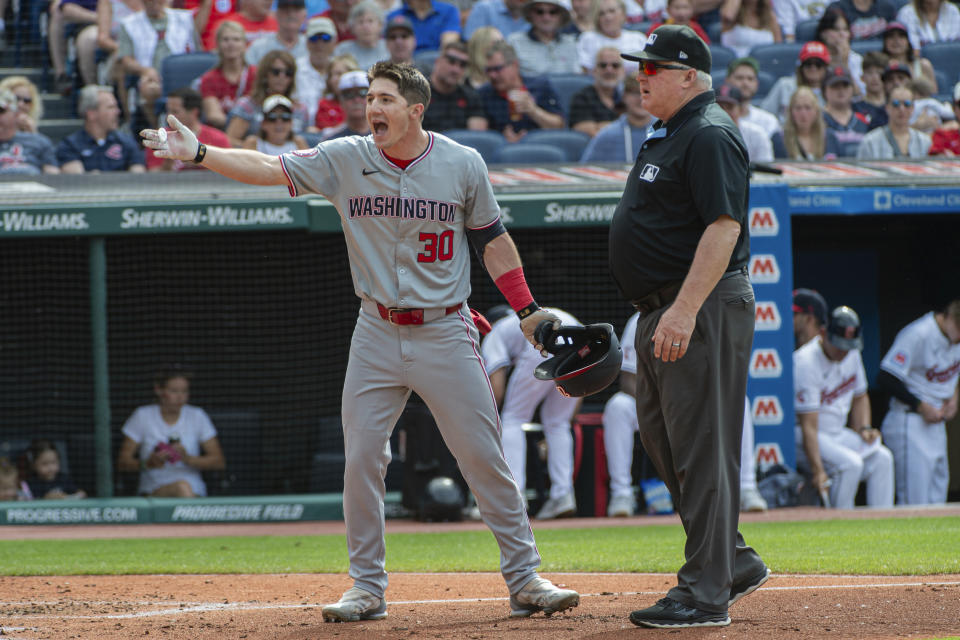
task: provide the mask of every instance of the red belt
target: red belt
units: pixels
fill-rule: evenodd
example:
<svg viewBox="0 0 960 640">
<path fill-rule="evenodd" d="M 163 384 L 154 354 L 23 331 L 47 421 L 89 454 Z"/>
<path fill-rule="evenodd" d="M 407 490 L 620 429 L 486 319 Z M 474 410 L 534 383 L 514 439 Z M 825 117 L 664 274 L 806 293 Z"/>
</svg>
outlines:
<svg viewBox="0 0 960 640">
<path fill-rule="evenodd" d="M 388 308 L 377 302 L 377 308 L 382 319 L 383 319 L 394 325 L 420 325 L 424 324 L 424 309 L 408 308 Z M 448 315 L 457 311 L 461 308 L 462 304 L 456 304 L 444 309 L 443 316 Z"/>
</svg>

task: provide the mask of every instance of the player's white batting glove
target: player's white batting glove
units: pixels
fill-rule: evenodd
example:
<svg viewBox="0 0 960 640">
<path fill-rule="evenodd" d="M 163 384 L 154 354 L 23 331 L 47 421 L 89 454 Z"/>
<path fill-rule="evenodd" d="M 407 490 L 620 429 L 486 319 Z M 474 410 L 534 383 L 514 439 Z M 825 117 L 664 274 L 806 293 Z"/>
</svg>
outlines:
<svg viewBox="0 0 960 640">
<path fill-rule="evenodd" d="M 143 129 L 140 134 L 144 141 L 144 145 L 154 150 L 157 158 L 174 159 L 185 161 L 193 161 L 197 154 L 199 145 L 196 135 L 172 114 L 167 116 L 167 122 L 177 130 L 169 133 L 164 129 Z"/>
<path fill-rule="evenodd" d="M 542 343 L 538 342 L 534 334 L 538 326 L 545 321 L 549 321 L 553 323 L 553 329 L 558 329 L 562 326 L 560 319 L 552 313 L 539 308 L 538 310 L 521 320 L 521 328 L 527 340 L 545 357 L 550 355 Z"/>
</svg>

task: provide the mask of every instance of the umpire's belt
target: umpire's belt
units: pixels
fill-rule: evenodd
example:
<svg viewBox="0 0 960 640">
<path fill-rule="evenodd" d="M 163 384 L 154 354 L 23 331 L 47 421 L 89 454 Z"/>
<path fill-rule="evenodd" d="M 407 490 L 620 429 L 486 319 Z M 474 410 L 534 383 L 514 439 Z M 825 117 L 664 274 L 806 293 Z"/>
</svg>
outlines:
<svg viewBox="0 0 960 640">
<path fill-rule="evenodd" d="M 642 314 L 646 314 L 666 306 L 673 302 L 676 298 L 682 285 L 682 281 L 670 283 L 659 289 L 639 299 L 631 300 L 631 304 Z M 742 266 L 725 272 L 720 279 L 722 280 L 742 274 L 747 276 L 748 272 L 747 266 Z"/>
<path fill-rule="evenodd" d="M 416 308 L 389 308 L 379 303 L 375 303 L 377 311 L 381 318 L 394 325 L 421 325 L 438 319 L 455 312 L 461 309 L 462 303 L 443 308 L 432 308 L 428 309 Z M 367 301 L 364 301 L 362 306 L 367 307 Z"/>
</svg>

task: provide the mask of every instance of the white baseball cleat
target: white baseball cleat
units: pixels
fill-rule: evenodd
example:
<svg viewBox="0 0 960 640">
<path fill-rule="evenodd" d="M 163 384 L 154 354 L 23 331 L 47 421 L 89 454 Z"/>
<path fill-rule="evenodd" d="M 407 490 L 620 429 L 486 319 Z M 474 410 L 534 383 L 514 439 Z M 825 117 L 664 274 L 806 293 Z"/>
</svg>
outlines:
<svg viewBox="0 0 960 640">
<path fill-rule="evenodd" d="M 768 505 L 765 500 L 755 488 L 741 490 L 740 507 L 740 511 L 751 512 L 763 512 L 768 509 Z"/>
<path fill-rule="evenodd" d="M 551 581 L 538 577 L 531 579 L 517 594 L 511 596 L 510 600 L 511 610 L 511 617 L 528 617 L 538 611 L 543 611 L 548 617 L 556 612 L 579 606 L 579 594 L 571 590 L 558 588 Z"/>
<path fill-rule="evenodd" d="M 611 498 L 607 512 L 609 517 L 629 517 L 635 515 L 635 501 L 632 495 L 616 495 Z"/>
<path fill-rule="evenodd" d="M 378 620 L 387 617 L 385 600 L 357 587 L 353 587 L 344 593 L 340 600 L 335 604 L 322 607 L 322 614 L 325 622 L 353 622 L 363 620 Z"/>
<path fill-rule="evenodd" d="M 541 520 L 572 516 L 576 514 L 576 502 L 572 491 L 557 498 L 551 498 L 547 500 L 536 515 L 535 518 Z"/>
</svg>

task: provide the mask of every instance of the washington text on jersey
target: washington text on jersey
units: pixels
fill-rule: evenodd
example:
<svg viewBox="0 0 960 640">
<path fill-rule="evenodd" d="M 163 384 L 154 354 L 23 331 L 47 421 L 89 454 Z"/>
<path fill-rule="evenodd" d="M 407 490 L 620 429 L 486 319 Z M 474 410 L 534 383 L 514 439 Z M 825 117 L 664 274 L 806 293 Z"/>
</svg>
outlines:
<svg viewBox="0 0 960 640">
<path fill-rule="evenodd" d="M 425 198 L 378 195 L 365 195 L 352 197 L 348 199 L 349 218 L 372 217 L 381 217 L 436 221 L 454 223 L 458 204 Z"/>
</svg>

